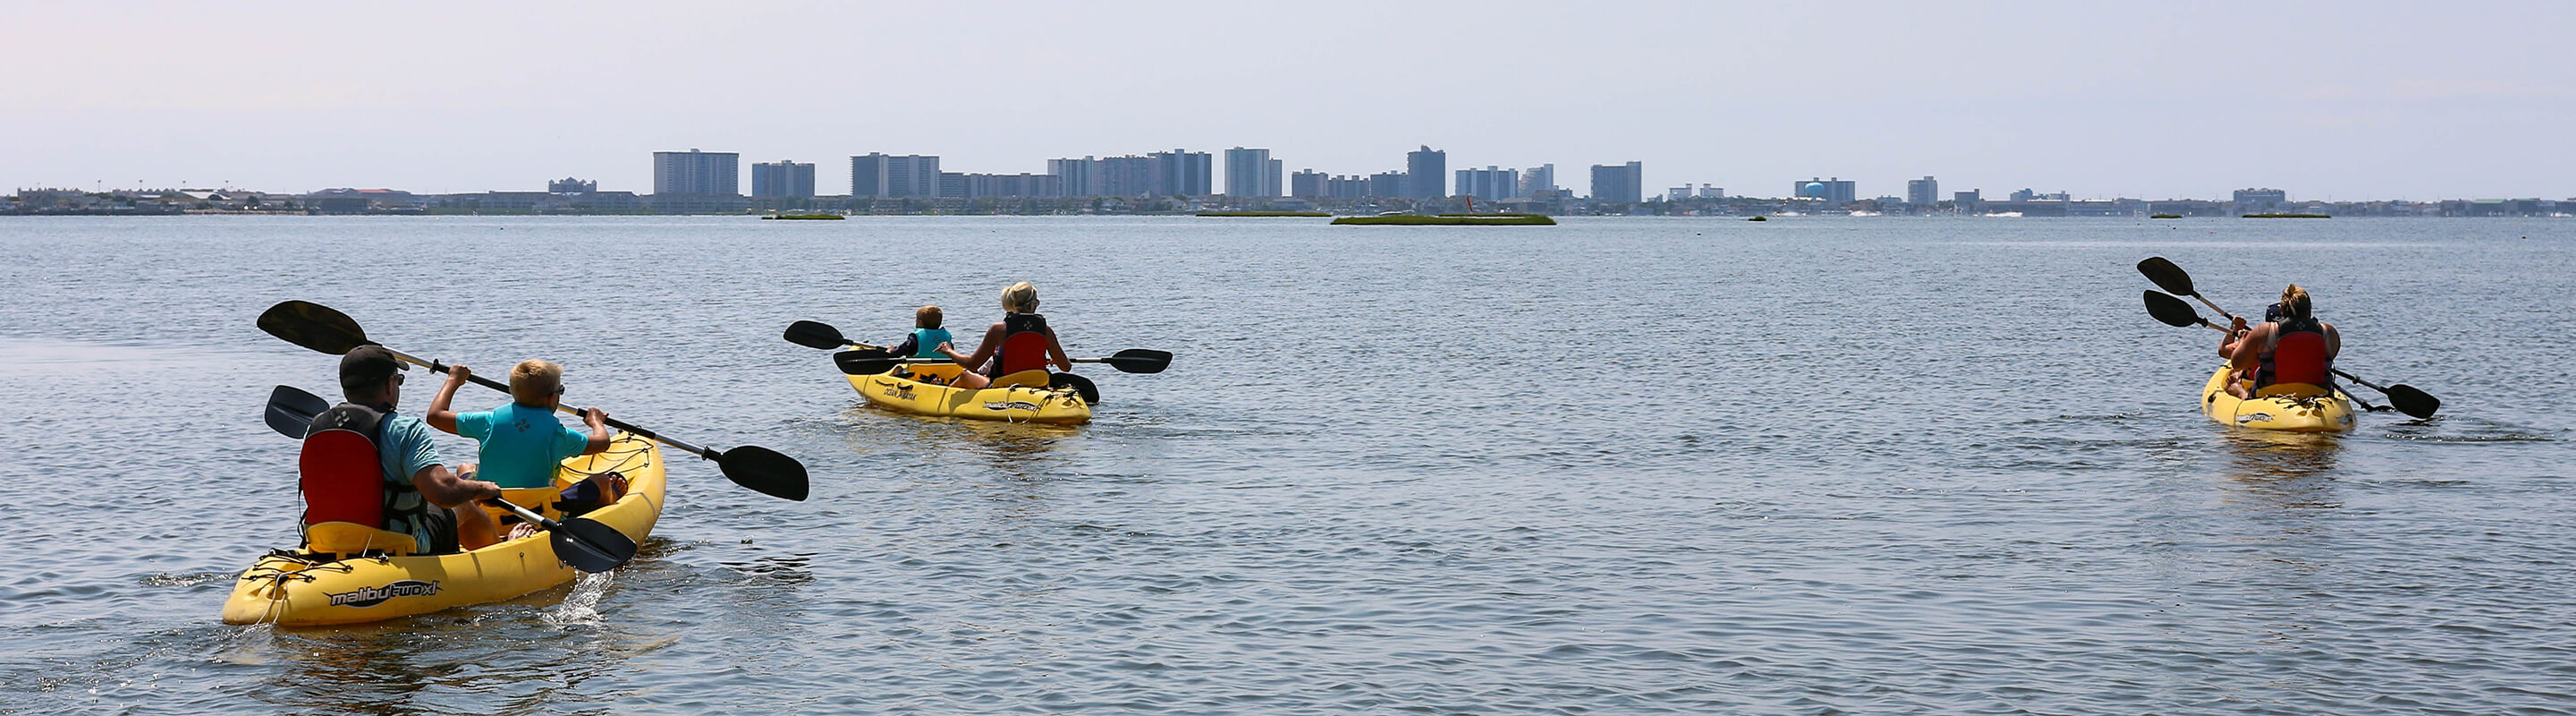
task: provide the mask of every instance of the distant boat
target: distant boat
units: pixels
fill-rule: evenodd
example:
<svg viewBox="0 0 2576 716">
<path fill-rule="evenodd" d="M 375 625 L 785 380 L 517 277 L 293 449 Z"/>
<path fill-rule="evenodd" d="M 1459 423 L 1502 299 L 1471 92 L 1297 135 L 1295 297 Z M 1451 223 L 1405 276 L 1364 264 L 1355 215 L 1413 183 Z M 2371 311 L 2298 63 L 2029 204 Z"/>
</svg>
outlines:
<svg viewBox="0 0 2576 716">
<path fill-rule="evenodd" d="M 1769 220 L 1767 216 L 1760 215 L 1756 215 L 1745 220 L 1748 221 L 1760 222 Z"/>
<path fill-rule="evenodd" d="M 2160 213 L 2151 216 L 2148 218 L 2155 219 L 2176 219 L 2183 218 L 2180 214 Z"/>
<path fill-rule="evenodd" d="M 834 214 L 778 214 L 759 217 L 764 220 L 846 220 L 845 216 Z"/>
</svg>

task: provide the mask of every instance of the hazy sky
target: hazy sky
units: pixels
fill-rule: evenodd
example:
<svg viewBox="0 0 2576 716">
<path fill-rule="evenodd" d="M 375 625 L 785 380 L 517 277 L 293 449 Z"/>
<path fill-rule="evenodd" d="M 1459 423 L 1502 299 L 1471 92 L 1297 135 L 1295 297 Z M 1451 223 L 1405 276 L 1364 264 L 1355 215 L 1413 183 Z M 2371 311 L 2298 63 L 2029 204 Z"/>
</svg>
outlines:
<svg viewBox="0 0 2576 716">
<path fill-rule="evenodd" d="M 650 152 L 694 148 L 816 163 L 823 192 L 846 193 L 849 154 L 936 153 L 949 171 L 1043 173 L 1046 158 L 1266 146 L 1289 168 L 1353 174 L 1401 169 L 1404 152 L 1424 143 L 1448 151 L 1450 168 L 1556 164 L 1560 183 L 1584 191 L 1588 165 L 1643 160 L 1647 190 L 1709 182 L 1738 195 L 1777 196 L 1810 175 L 1855 179 L 1862 196 L 1902 195 L 1904 180 L 1931 174 L 1948 190 L 2065 190 L 2079 197 L 2216 197 L 2249 185 L 2285 188 L 2294 199 L 2576 196 L 2576 3 L 2184 2 L 1293 2 L 793 3 L 625 2 L 0 2 L 0 187 L 234 186 L 286 192 L 345 186 L 436 192 L 535 190 L 563 175 L 597 179 L 603 189 L 650 192 Z"/>
</svg>

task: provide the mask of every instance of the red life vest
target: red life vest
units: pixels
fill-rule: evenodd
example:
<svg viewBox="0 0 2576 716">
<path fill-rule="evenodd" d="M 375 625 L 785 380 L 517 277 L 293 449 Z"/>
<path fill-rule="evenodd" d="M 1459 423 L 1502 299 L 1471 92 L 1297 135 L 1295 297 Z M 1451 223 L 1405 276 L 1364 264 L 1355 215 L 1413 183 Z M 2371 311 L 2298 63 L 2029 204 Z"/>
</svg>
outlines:
<svg viewBox="0 0 2576 716">
<path fill-rule="evenodd" d="M 1005 336 L 993 359 L 994 371 L 991 375 L 997 377 L 1027 370 L 1043 370 L 1050 365 L 1052 334 L 1040 314 L 1009 313 L 1004 318 Z"/>
<path fill-rule="evenodd" d="M 2321 324 L 2313 319 L 2287 319 L 2276 324 L 2273 350 L 2262 356 L 2256 387 L 2287 383 L 2301 383 L 2320 386 L 2329 386 L 2331 365 L 2328 341 Z"/>
<path fill-rule="evenodd" d="M 376 441 L 383 415 L 367 407 L 344 403 L 318 415 L 309 428 L 299 458 L 299 486 L 307 506 L 302 520 L 306 526 L 328 522 L 347 522 L 372 527 L 383 527 L 386 500 L 385 479 Z"/>
</svg>

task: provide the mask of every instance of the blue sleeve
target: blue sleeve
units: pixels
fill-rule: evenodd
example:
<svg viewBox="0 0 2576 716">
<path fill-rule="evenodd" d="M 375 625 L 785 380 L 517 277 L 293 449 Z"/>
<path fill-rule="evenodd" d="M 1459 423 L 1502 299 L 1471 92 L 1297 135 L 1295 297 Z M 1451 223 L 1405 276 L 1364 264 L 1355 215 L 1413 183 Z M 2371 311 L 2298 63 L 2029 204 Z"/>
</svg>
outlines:
<svg viewBox="0 0 2576 716">
<path fill-rule="evenodd" d="M 580 455 L 587 449 L 590 435 L 567 426 L 559 426 L 559 430 L 555 438 L 553 446 L 554 458 L 558 461 Z"/>
<path fill-rule="evenodd" d="M 441 463 L 440 457 L 425 424 L 420 419 L 400 415 L 386 429 L 386 465 L 393 469 L 395 482 L 407 485 L 413 484 L 414 476 L 422 470 Z"/>
<path fill-rule="evenodd" d="M 457 432 L 460 436 L 479 440 L 489 437 L 493 420 L 493 413 L 487 412 L 458 413 L 456 421 Z"/>
<path fill-rule="evenodd" d="M 898 357 L 902 357 L 915 355 L 921 347 L 918 342 L 918 335 L 907 335 L 900 343 L 888 349 L 889 354 Z"/>
</svg>

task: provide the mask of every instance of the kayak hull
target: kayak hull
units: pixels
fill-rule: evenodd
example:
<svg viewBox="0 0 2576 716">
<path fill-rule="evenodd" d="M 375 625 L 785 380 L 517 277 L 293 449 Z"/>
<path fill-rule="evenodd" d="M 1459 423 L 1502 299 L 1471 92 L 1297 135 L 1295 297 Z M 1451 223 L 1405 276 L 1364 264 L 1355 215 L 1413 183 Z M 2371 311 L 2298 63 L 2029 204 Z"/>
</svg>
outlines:
<svg viewBox="0 0 2576 716">
<path fill-rule="evenodd" d="M 1043 371 L 1026 371 L 995 381 L 995 385 L 974 391 L 918 379 L 951 380 L 962 368 L 950 363 L 907 364 L 890 373 L 844 376 L 868 403 L 884 408 L 913 414 L 1011 422 L 1077 424 L 1089 422 L 1092 408 L 1071 388 L 1047 387 Z"/>
<path fill-rule="evenodd" d="M 2295 432 L 2342 433 L 2357 427 L 2354 405 L 2348 397 L 2327 388 L 2303 383 L 2271 385 L 2261 389 L 2253 399 L 2238 399 L 2224 390 L 2231 370 L 2223 364 L 2203 387 L 2203 413 L 2216 422 L 2250 429 Z"/>
<path fill-rule="evenodd" d="M 221 614 L 225 623 L 301 626 L 360 623 L 435 612 L 449 608 L 507 600 L 568 582 L 580 573 L 556 558 L 550 538 L 542 529 L 530 535 L 467 552 L 443 555 L 347 557 L 304 553 L 301 549 L 273 551 L 239 576 Z M 641 544 L 648 536 L 664 506 L 664 466 L 658 446 L 634 435 L 619 433 L 605 452 L 567 459 L 557 473 L 557 488 L 566 487 L 590 474 L 615 470 L 628 478 L 627 493 L 616 502 L 582 516 L 614 528 Z M 547 516 L 560 518 L 548 505 Z"/>
</svg>

